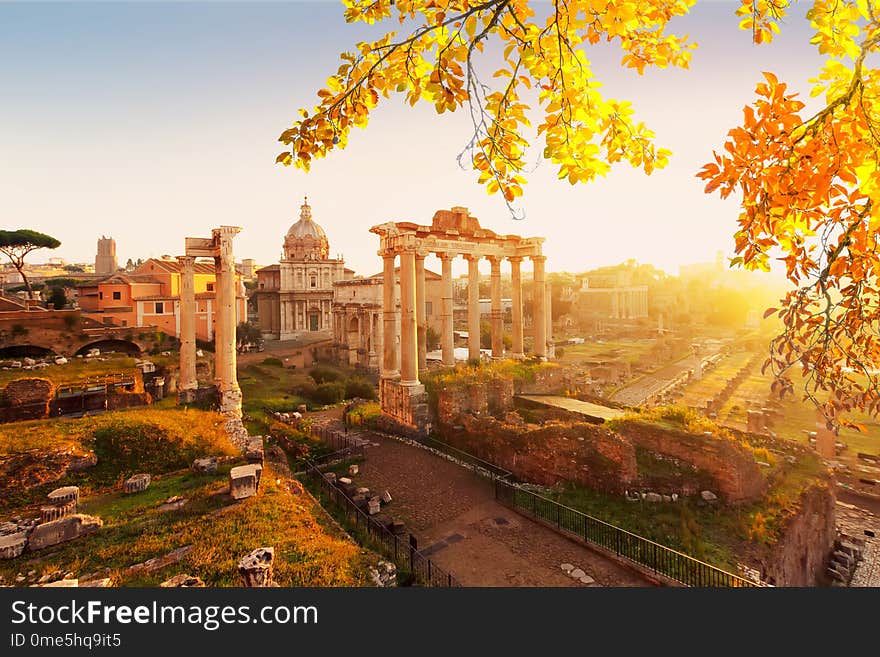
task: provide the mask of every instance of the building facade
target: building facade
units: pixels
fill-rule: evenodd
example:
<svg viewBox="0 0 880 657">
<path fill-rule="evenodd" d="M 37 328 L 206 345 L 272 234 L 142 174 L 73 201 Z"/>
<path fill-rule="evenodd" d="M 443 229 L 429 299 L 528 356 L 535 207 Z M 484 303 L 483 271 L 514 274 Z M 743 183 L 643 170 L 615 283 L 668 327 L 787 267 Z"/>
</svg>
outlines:
<svg viewBox="0 0 880 657">
<path fill-rule="evenodd" d="M 383 282 L 384 273 L 380 272 L 368 278 L 359 277 L 334 283 L 333 309 L 334 321 L 334 345 L 338 362 L 361 367 L 378 372 L 381 365 L 383 342 L 382 322 L 383 302 Z M 424 273 L 425 293 L 425 324 L 439 335 L 442 325 L 441 311 L 442 305 L 442 276 L 426 269 Z M 400 299 L 400 268 L 395 268 L 396 299 Z M 399 301 L 395 307 L 399 317 L 400 307 Z"/>
<path fill-rule="evenodd" d="M 177 260 L 151 258 L 131 273 L 118 272 L 106 278 L 78 286 L 78 303 L 85 316 L 107 325 L 137 328 L 149 327 L 180 338 L 180 293 L 182 266 Z M 196 338 L 210 342 L 214 337 L 216 300 L 214 264 L 195 262 L 194 267 L 195 310 Z M 236 275 L 236 324 L 245 320 L 245 296 L 240 277 Z"/>
<path fill-rule="evenodd" d="M 300 219 L 290 227 L 284 239 L 281 262 L 257 270 L 257 287 L 255 291 L 258 321 L 261 331 L 267 339 L 292 340 L 310 336 L 331 338 L 333 331 L 333 287 L 335 282 L 350 279 L 354 272 L 345 268 L 342 258 L 331 258 L 329 254 L 329 241 L 323 229 L 312 219 L 311 208 L 306 200 L 301 207 Z"/>
</svg>

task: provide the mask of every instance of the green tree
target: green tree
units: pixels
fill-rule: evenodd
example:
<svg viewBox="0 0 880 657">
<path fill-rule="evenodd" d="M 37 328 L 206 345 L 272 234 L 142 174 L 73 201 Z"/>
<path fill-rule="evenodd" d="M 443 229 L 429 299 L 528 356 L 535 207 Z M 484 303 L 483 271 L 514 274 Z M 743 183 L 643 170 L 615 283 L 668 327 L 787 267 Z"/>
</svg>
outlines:
<svg viewBox="0 0 880 657">
<path fill-rule="evenodd" d="M 62 243 L 55 238 L 39 232 L 27 229 L 9 231 L 0 229 L 0 252 L 7 256 L 21 276 L 28 293 L 29 298 L 33 299 L 33 290 L 24 270 L 24 260 L 27 255 L 36 250 L 44 248 L 55 249 Z"/>
<path fill-rule="evenodd" d="M 53 304 L 54 309 L 62 309 L 67 305 L 68 301 L 63 287 L 52 287 L 50 295 L 46 302 Z"/>
<path fill-rule="evenodd" d="M 433 351 L 439 349 L 441 345 L 441 337 L 438 331 L 431 326 L 428 326 L 426 330 L 426 345 L 427 351 Z"/>
</svg>

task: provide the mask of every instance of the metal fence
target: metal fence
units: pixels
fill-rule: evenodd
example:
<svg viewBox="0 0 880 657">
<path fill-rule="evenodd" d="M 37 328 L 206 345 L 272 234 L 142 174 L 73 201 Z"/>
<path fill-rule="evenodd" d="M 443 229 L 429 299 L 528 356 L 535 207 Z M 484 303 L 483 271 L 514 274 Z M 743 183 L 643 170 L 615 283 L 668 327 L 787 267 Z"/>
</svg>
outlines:
<svg viewBox="0 0 880 657">
<path fill-rule="evenodd" d="M 335 450 L 341 450 L 352 447 L 363 445 L 365 441 L 342 430 L 332 428 L 320 425 L 311 425 L 310 432 L 312 436 L 319 439 L 329 448 Z"/>
<path fill-rule="evenodd" d="M 477 473 L 493 480 L 508 480 L 512 478 L 511 472 L 492 463 L 479 458 L 469 453 L 454 447 L 444 442 L 428 437 L 417 437 L 413 441 L 430 448 L 460 463 L 469 467 Z"/>
<path fill-rule="evenodd" d="M 510 483 L 501 479 L 495 479 L 495 494 L 498 501 L 518 512 L 547 524 L 558 531 L 597 546 L 653 572 L 689 587 L 755 587 L 760 585 L 610 524 Z"/>
<path fill-rule="evenodd" d="M 318 486 L 321 493 L 329 499 L 343 515 L 346 521 L 365 542 L 394 562 L 399 569 L 410 572 L 418 583 L 430 587 L 457 587 L 461 585 L 455 578 L 414 547 L 410 534 L 396 534 L 360 508 L 339 488 L 326 477 L 317 463 L 309 461 L 305 475 Z M 321 460 L 323 465 L 345 459 L 354 450 L 359 450 L 363 456 L 363 446 L 352 446 L 335 453 L 324 456 Z"/>
</svg>

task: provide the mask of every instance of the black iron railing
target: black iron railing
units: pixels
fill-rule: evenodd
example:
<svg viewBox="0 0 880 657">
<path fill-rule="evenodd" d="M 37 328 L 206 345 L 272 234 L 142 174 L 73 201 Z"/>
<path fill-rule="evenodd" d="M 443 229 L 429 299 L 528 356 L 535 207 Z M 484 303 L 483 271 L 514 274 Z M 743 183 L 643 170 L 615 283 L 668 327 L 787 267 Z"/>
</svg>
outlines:
<svg viewBox="0 0 880 657">
<path fill-rule="evenodd" d="M 316 463 L 309 461 L 305 476 L 318 487 L 321 494 L 332 502 L 347 523 L 362 542 L 375 549 L 394 562 L 399 569 L 410 572 L 420 585 L 432 587 L 457 587 L 461 584 L 451 575 L 414 547 L 414 543 L 408 533 L 395 534 L 372 516 L 368 515 L 349 498 L 342 489 L 328 479 Z M 352 450 L 360 449 L 363 455 L 363 446 L 346 448 L 340 453 L 329 454 L 321 458 L 324 463 L 337 462 L 346 458 Z"/>
<path fill-rule="evenodd" d="M 558 531 L 604 549 L 643 568 L 689 587 L 754 587 L 760 585 L 640 536 L 627 531 L 501 479 L 495 479 L 495 494 L 498 501 L 516 511 L 549 525 Z"/>
</svg>

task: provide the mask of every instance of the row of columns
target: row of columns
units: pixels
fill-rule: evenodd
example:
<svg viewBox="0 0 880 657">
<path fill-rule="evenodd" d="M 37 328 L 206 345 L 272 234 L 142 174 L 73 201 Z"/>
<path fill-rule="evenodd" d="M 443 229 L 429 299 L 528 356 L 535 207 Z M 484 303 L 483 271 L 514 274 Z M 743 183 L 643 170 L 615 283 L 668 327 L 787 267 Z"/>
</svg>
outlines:
<svg viewBox="0 0 880 657">
<path fill-rule="evenodd" d="M 648 296 L 646 288 L 637 288 L 625 289 L 616 289 L 611 291 L 611 319 L 627 319 L 647 316 L 648 312 Z"/>
<path fill-rule="evenodd" d="M 238 228 L 225 226 L 213 231 L 215 274 L 214 334 L 215 348 L 215 379 L 220 397 L 221 410 L 236 410 L 232 407 L 240 403 L 240 389 L 237 382 L 236 319 L 236 275 L 231 239 L 239 232 Z M 194 276 L 195 257 L 190 255 L 178 256 L 178 261 L 181 265 L 180 293 L 180 392 L 184 400 L 191 401 L 198 386 L 196 374 L 196 310 Z M 212 319 L 209 314 L 208 324 Z"/>
<path fill-rule="evenodd" d="M 403 385 L 417 385 L 419 370 L 426 368 L 426 331 L 424 255 L 411 246 L 396 252 L 383 252 L 383 351 L 382 374 L 384 378 L 400 378 Z M 532 254 L 533 271 L 534 355 L 546 358 L 549 317 L 548 291 L 545 276 L 545 256 Z M 441 261 L 441 349 L 443 366 L 454 367 L 452 260 L 455 254 L 437 253 Z M 468 265 L 468 350 L 470 359 L 480 359 L 479 255 L 465 255 Z M 486 256 L 491 265 L 490 286 L 491 305 L 490 312 L 492 357 L 503 357 L 503 313 L 501 301 L 501 256 Z M 523 336 L 522 288 L 520 267 L 523 257 L 510 257 L 512 292 L 512 357 L 521 359 L 524 355 Z M 400 253 L 400 300 L 395 283 L 395 258 Z M 400 305 L 399 322 L 397 312 L 398 300 Z"/>
</svg>

